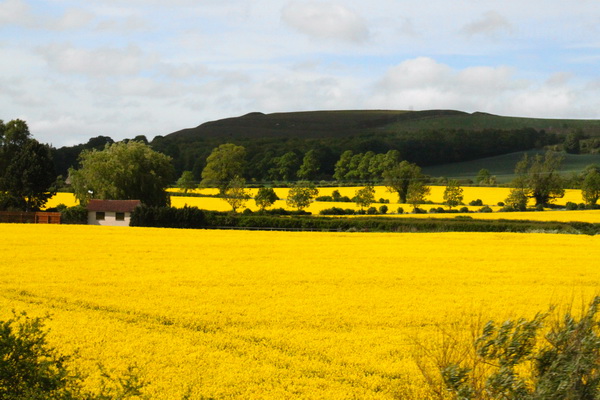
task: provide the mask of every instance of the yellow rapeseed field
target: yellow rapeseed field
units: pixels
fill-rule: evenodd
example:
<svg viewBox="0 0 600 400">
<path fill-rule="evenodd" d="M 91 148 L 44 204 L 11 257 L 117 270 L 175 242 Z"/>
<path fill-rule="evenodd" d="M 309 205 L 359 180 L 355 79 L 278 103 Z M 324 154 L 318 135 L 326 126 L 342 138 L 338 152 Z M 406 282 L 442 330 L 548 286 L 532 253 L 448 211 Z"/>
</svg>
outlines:
<svg viewBox="0 0 600 400">
<path fill-rule="evenodd" d="M 52 314 L 50 341 L 65 353 L 79 352 L 73 362 L 85 373 L 93 374 L 86 384 L 93 388 L 97 383 L 99 362 L 109 370 L 121 371 L 135 363 L 148 384 L 143 391 L 153 399 L 209 398 L 228 399 L 376 399 L 427 398 L 427 392 L 413 361 L 415 337 L 435 339 L 439 326 L 481 318 L 529 317 L 553 304 L 587 301 L 599 290 L 600 237 L 567 235 L 490 233 L 390 234 L 215 231 L 86 226 L 0 224 L 0 315 L 5 319 L 13 308 L 34 315 Z"/>
<path fill-rule="evenodd" d="M 467 215 L 479 219 L 506 219 L 552 221 L 578 221 L 596 223 L 600 223 L 600 210 L 589 210 L 585 211 L 562 211 L 542 212 L 480 213 Z M 399 204 L 397 195 L 389 192 L 384 186 L 377 186 L 375 196 L 377 202 L 372 205 L 378 208 L 385 203 L 379 203 L 380 199 L 389 200 L 388 207 L 390 215 L 399 217 L 414 218 L 448 218 L 449 214 L 407 214 L 412 210 L 412 206 L 407 204 Z M 494 212 L 502 208 L 496 205 L 508 196 L 510 188 L 488 187 L 464 187 L 464 203 L 467 204 L 473 200 L 481 199 L 483 204 L 489 206 Z M 197 207 L 201 209 L 219 211 L 230 211 L 231 207 L 224 199 L 213 197 L 189 197 L 171 196 L 171 205 L 180 208 L 187 206 Z M 316 215 L 323 209 L 334 207 L 356 209 L 360 208 L 354 203 L 350 202 L 313 202 L 306 210 Z M 425 204 L 420 207 L 426 210 L 442 206 L 444 186 L 431 186 L 431 195 L 426 198 L 435 204 Z M 54 207 L 61 203 L 71 207 L 79 203 L 71 193 L 59 193 L 47 203 L 46 208 Z M 334 190 L 338 190 L 342 196 L 352 198 L 360 187 L 333 187 L 331 188 L 319 188 L 319 196 L 330 196 Z M 581 190 L 568 189 L 562 199 L 558 199 L 555 203 L 564 205 L 568 202 L 581 203 Z M 285 201 L 289 188 L 276 188 L 275 190 L 280 199 L 270 208 L 280 208 L 289 209 Z M 192 193 L 208 195 L 214 195 L 218 193 L 218 189 L 194 189 Z M 259 209 L 251 198 L 244 207 L 255 211 Z M 466 206 L 471 211 L 478 211 L 482 206 Z M 395 214 L 398 207 L 402 207 L 406 213 L 401 215 Z M 251 196 L 256 195 L 257 189 L 248 189 Z M 179 189 L 170 189 L 170 191 L 176 193 Z M 451 218 L 458 214 L 451 214 Z"/>
</svg>

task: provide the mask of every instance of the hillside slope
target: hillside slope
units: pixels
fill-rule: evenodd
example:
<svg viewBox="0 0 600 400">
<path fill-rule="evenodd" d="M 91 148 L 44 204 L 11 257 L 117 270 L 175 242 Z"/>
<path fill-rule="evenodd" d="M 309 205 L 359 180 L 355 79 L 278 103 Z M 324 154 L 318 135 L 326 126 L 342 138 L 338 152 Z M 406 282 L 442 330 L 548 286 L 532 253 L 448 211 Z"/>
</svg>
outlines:
<svg viewBox="0 0 600 400">
<path fill-rule="evenodd" d="M 347 111 L 322 111 L 279 113 L 265 114 L 256 112 L 237 117 L 223 119 L 204 123 L 194 128 L 185 129 L 171 133 L 165 137 L 178 141 L 191 141 L 201 138 L 242 138 L 293 137 L 313 138 L 326 137 L 343 137 L 376 132 L 381 133 L 401 131 L 410 131 L 446 129 L 481 130 L 492 129 L 515 129 L 532 128 L 560 134 L 573 130 L 581 129 L 587 134 L 600 137 L 600 120 L 541 119 L 497 116 L 492 114 L 477 112 L 471 114 L 453 110 L 402 111 L 384 110 L 349 110 Z"/>
</svg>

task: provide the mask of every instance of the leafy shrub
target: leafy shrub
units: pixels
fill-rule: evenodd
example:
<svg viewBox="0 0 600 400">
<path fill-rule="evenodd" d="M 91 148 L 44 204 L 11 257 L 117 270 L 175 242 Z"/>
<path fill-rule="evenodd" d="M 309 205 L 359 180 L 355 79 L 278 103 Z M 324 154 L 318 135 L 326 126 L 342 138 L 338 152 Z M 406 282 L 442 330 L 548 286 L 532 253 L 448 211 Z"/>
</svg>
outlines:
<svg viewBox="0 0 600 400">
<path fill-rule="evenodd" d="M 13 318 L 0 322 L 0 397 L 7 400 L 42 400 L 46 399 L 67 400 L 79 400 L 144 399 L 141 390 L 145 384 L 140 378 L 135 367 L 129 367 L 126 376 L 113 376 L 103 372 L 100 394 L 85 393 L 82 385 L 83 377 L 68 368 L 68 361 L 71 357 L 59 354 L 57 350 L 51 347 L 46 340 L 47 333 L 44 329 L 44 320 L 40 318 L 29 318 L 25 313 L 17 314 L 13 312 Z"/>
<path fill-rule="evenodd" d="M 475 352 L 469 352 L 470 356 L 449 362 L 445 360 L 438 364 L 442 382 L 446 389 L 453 394 L 455 399 L 515 399 L 526 400 L 549 399 L 600 399 L 600 338 L 598 331 L 600 324 L 597 319 L 600 303 L 600 297 L 596 297 L 579 320 L 568 311 L 563 317 L 550 324 L 549 331 L 544 335 L 540 334 L 550 313 L 539 313 L 531 320 L 524 319 L 508 320 L 500 324 L 490 321 L 484 326 L 481 335 L 473 342 Z M 477 367 L 483 364 L 489 366 L 484 371 Z"/>
<path fill-rule="evenodd" d="M 366 212 L 367 214 L 372 215 L 377 214 L 377 209 L 374 207 L 369 207 Z"/>
<path fill-rule="evenodd" d="M 464 213 L 468 213 L 469 211 L 468 207 L 463 207 L 459 209 L 459 212 Z"/>
<path fill-rule="evenodd" d="M 390 202 L 390 200 L 388 199 L 381 198 L 377 201 L 380 203 L 385 204 L 389 204 Z"/>
<path fill-rule="evenodd" d="M 341 196 L 338 190 L 334 190 L 331 196 L 323 195 L 325 196 L 319 196 L 315 198 L 315 201 L 326 202 L 353 202 L 354 200 L 355 199 L 351 199 L 347 196 Z"/>
<path fill-rule="evenodd" d="M 473 200 L 470 202 L 469 203 L 470 206 L 483 206 L 483 201 L 480 199 L 475 199 L 477 200 Z"/>
<path fill-rule="evenodd" d="M 482 213 L 491 213 L 493 211 L 489 206 L 485 206 L 481 208 L 477 211 L 479 212 Z"/>
<path fill-rule="evenodd" d="M 59 208 L 60 204 L 57 209 L 61 214 L 61 223 L 66 224 L 86 224 L 87 222 L 88 214 L 87 210 L 84 206 L 78 205 L 71 207 L 67 207 L 63 205 L 64 207 Z"/>
<path fill-rule="evenodd" d="M 388 211 L 388 207 L 385 205 L 383 205 L 379 207 L 379 213 L 382 214 L 386 214 Z"/>
<path fill-rule="evenodd" d="M 320 215 L 352 215 L 355 213 L 354 210 L 350 209 L 344 209 L 337 207 L 331 207 L 333 208 L 324 209 L 319 212 Z"/>
<path fill-rule="evenodd" d="M 331 202 L 335 201 L 332 196 L 320 196 L 315 198 L 315 201 L 324 202 Z"/>
<path fill-rule="evenodd" d="M 399 214 L 403 214 L 404 213 L 404 209 L 402 207 L 398 207 L 397 209 L 397 213 Z"/>
<path fill-rule="evenodd" d="M 501 201 L 497 203 L 498 206 L 503 207 L 505 206 L 505 203 Z"/>
<path fill-rule="evenodd" d="M 577 204 L 573 202 L 567 202 L 565 207 L 567 211 L 568 210 L 577 210 L 578 208 Z"/>
<path fill-rule="evenodd" d="M 303 210 L 294 210 L 290 211 L 283 208 L 276 208 L 278 209 L 264 210 L 259 212 L 259 214 L 274 215 L 311 215 L 311 213 Z"/>
<path fill-rule="evenodd" d="M 205 212 L 195 207 L 190 207 L 186 206 L 182 208 L 166 207 L 159 207 L 142 205 L 135 208 L 131 217 L 130 226 L 158 227 L 181 228 L 199 228 L 206 227 L 208 224 L 206 217 Z"/>
</svg>

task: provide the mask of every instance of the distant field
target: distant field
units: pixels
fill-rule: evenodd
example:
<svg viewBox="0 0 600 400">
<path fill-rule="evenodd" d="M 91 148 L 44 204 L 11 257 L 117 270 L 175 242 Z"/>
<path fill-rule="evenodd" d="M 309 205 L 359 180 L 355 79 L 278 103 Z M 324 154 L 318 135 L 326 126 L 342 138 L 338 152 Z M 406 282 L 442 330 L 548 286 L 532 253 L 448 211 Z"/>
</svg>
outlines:
<svg viewBox="0 0 600 400">
<path fill-rule="evenodd" d="M 428 392 L 414 363 L 415 339 L 431 344 L 439 335 L 438 327 L 466 326 L 479 320 L 530 317 L 552 305 L 587 302 L 599 291 L 600 273 L 596 262 L 600 256 L 600 237 L 579 235 L 450 233 L 446 234 L 309 233 L 222 231 L 0 224 L 0 318 L 7 318 L 13 309 L 35 316 L 51 314 L 49 341 L 63 352 L 79 354 L 71 363 L 92 376 L 85 384 L 97 389 L 98 362 L 109 371 L 124 371 L 128 365 L 137 364 L 142 378 L 149 383 L 143 393 L 156 400 L 216 398 L 223 399 L 428 399 Z"/>
<path fill-rule="evenodd" d="M 525 219 L 552 221 L 567 221 L 600 222 L 600 210 L 592 211 L 558 211 L 502 213 L 495 212 L 489 213 L 465 214 L 480 219 Z M 490 187 L 464 187 L 464 203 L 479 199 L 495 211 L 500 209 L 497 203 L 507 198 L 510 188 Z M 402 207 L 406 213 L 396 217 L 417 218 L 442 218 L 452 217 L 461 214 L 405 214 L 412 210 L 412 206 L 407 204 L 399 204 L 397 195 L 388 191 L 384 186 L 376 186 L 376 199 L 390 200 L 388 204 L 377 202 L 372 205 L 378 208 L 385 204 L 389 209 L 388 214 L 393 215 L 397 212 L 398 207 Z M 232 209 L 224 199 L 213 197 L 194 197 L 172 196 L 171 201 L 173 207 L 193 206 L 202 209 L 218 211 L 228 211 Z M 321 210 L 333 207 L 346 208 L 357 210 L 358 206 L 352 202 L 313 202 L 307 210 L 317 215 Z M 425 210 L 442 206 L 444 186 L 431 186 L 431 195 L 427 198 L 435 203 L 420 205 Z M 59 193 L 49 201 L 47 208 L 54 207 L 61 203 L 71 206 L 78 203 L 71 193 Z M 339 190 L 341 195 L 352 198 L 359 187 L 341 187 L 337 188 L 319 188 L 319 196 L 331 195 L 334 190 Z M 558 200 L 557 204 L 565 204 L 569 202 L 578 203 L 582 202 L 580 190 L 566 190 L 565 197 Z M 289 188 L 274 188 L 280 199 L 271 207 L 289 209 L 285 201 Z M 207 195 L 213 195 L 219 192 L 215 189 L 197 189 L 191 192 Z M 259 210 L 255 203 L 252 199 L 247 202 L 246 207 L 254 211 Z M 472 211 L 478 211 L 482 206 L 465 206 Z M 257 189 L 249 189 L 250 194 L 255 196 Z M 170 189 L 175 193 L 179 191 L 178 189 Z"/>
<path fill-rule="evenodd" d="M 495 210 L 499 209 L 497 203 L 504 200 L 508 196 L 510 189 L 499 187 L 464 187 L 464 203 L 467 204 L 471 201 L 481 199 L 484 205 L 488 205 Z M 172 206 L 178 207 L 189 206 L 219 211 L 227 211 L 231 209 L 224 199 L 207 197 L 186 197 L 172 196 Z M 389 212 L 396 212 L 398 207 L 403 207 L 406 213 L 413 209 L 411 205 L 398 203 L 398 196 L 394 193 L 389 192 L 385 186 L 377 186 L 375 197 L 377 201 L 380 199 L 389 200 Z M 334 207 L 359 209 L 354 202 L 313 202 L 306 210 L 316 214 L 323 209 Z M 426 198 L 435 204 L 425 204 L 420 207 L 428 210 L 433 207 L 443 206 L 443 198 L 444 186 L 431 186 L 431 195 Z M 330 187 L 328 188 L 319 188 L 319 196 L 330 196 L 334 190 L 338 190 L 342 196 L 352 198 L 360 187 Z M 555 203 L 564 205 L 568 202 L 581 203 L 581 194 L 580 190 L 566 190 L 565 198 L 560 199 Z M 288 208 L 285 202 L 289 188 L 274 188 L 276 192 L 281 199 L 274 204 L 272 208 Z M 204 194 L 216 194 L 216 189 L 198 189 L 193 192 Z M 249 200 L 246 206 L 252 210 L 257 210 L 254 200 Z M 478 210 L 482 206 L 466 206 L 471 210 Z M 376 202 L 372 205 L 378 207 L 385 203 Z M 254 195 L 258 189 L 252 189 L 248 191 Z M 525 212 L 523 220 L 530 214 Z M 502 214 L 494 214 L 502 218 Z M 177 188 L 171 191 L 176 192 Z"/>
<path fill-rule="evenodd" d="M 514 179 L 514 172 L 515 166 L 522 158 L 524 154 L 534 155 L 545 153 L 541 151 L 531 151 L 527 152 L 517 152 L 499 156 L 457 163 L 448 164 L 423 168 L 423 172 L 428 175 L 435 177 L 444 177 L 456 179 L 469 179 L 474 180 L 480 170 L 484 168 L 489 170 L 491 174 L 496 176 L 499 183 L 508 183 Z M 600 165 L 600 154 L 585 154 L 581 155 L 565 154 L 565 158 L 559 171 L 562 175 L 568 175 L 574 173 L 580 173 L 587 165 L 596 164 Z"/>
</svg>

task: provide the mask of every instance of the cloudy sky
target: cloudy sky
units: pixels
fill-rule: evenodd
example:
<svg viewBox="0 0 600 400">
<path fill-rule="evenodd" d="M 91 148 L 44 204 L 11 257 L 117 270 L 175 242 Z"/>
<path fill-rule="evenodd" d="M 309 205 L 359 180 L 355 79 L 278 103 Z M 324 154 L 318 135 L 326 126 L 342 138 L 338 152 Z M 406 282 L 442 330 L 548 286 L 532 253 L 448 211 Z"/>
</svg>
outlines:
<svg viewBox="0 0 600 400">
<path fill-rule="evenodd" d="M 600 0 L 427 0 L 420 2 L 400 0 L 341 0 L 337 1 L 301 0 L 0 0 L 0 120 L 20 118 L 27 121 L 34 138 L 57 147 L 85 142 L 91 137 L 105 135 L 118 139 L 145 134 L 149 139 L 211 120 L 254 112 L 304 111 L 326 109 L 456 109 L 469 112 L 480 111 L 513 116 L 557 118 L 600 118 Z"/>
</svg>

